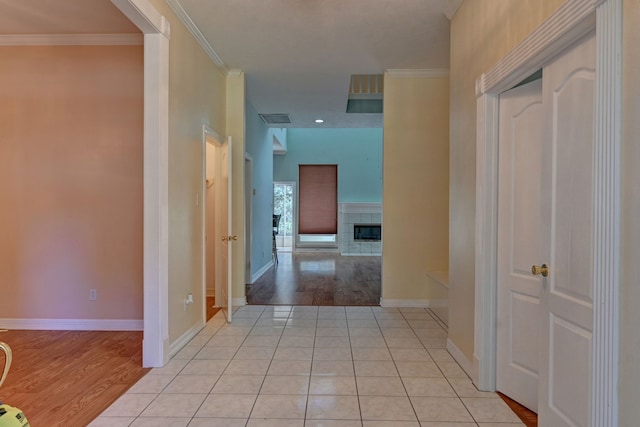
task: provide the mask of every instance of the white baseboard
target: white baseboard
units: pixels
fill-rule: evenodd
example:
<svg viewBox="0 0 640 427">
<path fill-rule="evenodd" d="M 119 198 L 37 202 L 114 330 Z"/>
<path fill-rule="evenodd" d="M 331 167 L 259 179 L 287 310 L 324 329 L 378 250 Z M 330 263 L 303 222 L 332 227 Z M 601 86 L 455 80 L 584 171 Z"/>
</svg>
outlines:
<svg viewBox="0 0 640 427">
<path fill-rule="evenodd" d="M 325 248 L 317 247 L 311 247 L 297 246 L 293 251 L 293 253 L 339 253 L 339 251 L 338 247 L 329 247 Z"/>
<path fill-rule="evenodd" d="M 430 308 L 430 300 L 426 299 L 387 299 L 381 298 L 380 303 L 381 307 L 385 307 L 410 308 Z"/>
<path fill-rule="evenodd" d="M 237 298 L 232 298 L 232 303 L 233 307 L 238 307 L 247 305 L 246 295 L 245 297 Z"/>
<path fill-rule="evenodd" d="M 172 357 L 180 351 L 192 338 L 196 336 L 199 331 L 202 330 L 203 326 L 201 322 L 195 324 L 179 337 L 177 340 L 170 344 L 169 351 L 169 357 Z"/>
<path fill-rule="evenodd" d="M 473 375 L 471 375 L 471 378 L 474 384 L 482 391 L 496 391 L 494 390 L 483 390 L 478 387 L 479 383 L 479 372 L 480 360 L 478 356 L 477 356 L 474 351 L 473 360 Z"/>
<path fill-rule="evenodd" d="M 21 330 L 77 330 L 100 331 L 143 331 L 143 319 L 62 319 L 0 319 L 0 329 Z"/>
<path fill-rule="evenodd" d="M 469 377 L 473 378 L 473 370 L 471 362 L 470 362 L 459 348 L 447 337 L 447 349 L 452 356 L 461 367 L 465 371 Z"/>
<path fill-rule="evenodd" d="M 382 256 L 382 253 L 341 253 L 341 256 L 374 256 L 378 257 Z"/>
<path fill-rule="evenodd" d="M 271 261 L 264 265 L 264 266 L 251 276 L 250 283 L 251 284 L 252 284 L 262 276 L 267 271 L 274 265 L 274 261 L 272 259 Z"/>
</svg>

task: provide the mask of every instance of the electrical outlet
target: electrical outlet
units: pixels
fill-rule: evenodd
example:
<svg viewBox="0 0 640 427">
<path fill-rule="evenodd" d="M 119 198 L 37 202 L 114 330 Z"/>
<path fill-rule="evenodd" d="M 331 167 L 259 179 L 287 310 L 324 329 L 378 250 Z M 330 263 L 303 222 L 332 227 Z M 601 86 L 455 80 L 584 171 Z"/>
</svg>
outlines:
<svg viewBox="0 0 640 427">
<path fill-rule="evenodd" d="M 89 296 L 89 300 L 93 301 L 97 300 L 97 290 L 95 289 L 90 289 Z"/>
</svg>

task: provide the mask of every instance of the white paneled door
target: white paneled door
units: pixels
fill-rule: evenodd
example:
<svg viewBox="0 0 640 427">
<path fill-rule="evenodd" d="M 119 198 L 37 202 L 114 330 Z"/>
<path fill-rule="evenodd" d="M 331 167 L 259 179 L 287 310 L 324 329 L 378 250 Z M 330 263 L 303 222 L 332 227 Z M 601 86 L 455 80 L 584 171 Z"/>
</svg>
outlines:
<svg viewBox="0 0 640 427">
<path fill-rule="evenodd" d="M 592 263 L 593 246 L 592 225 L 593 218 L 594 124 L 594 90 L 596 55 L 595 33 L 583 39 L 544 67 L 543 90 L 543 102 L 545 109 L 542 166 L 542 182 L 541 205 L 542 209 L 541 254 L 536 264 L 548 264 L 548 276 L 542 278 L 543 288 L 541 299 L 542 324 L 540 346 L 540 377 L 539 416 L 540 426 L 590 426 L 590 415 L 593 314 Z"/>
<path fill-rule="evenodd" d="M 542 83 L 540 79 L 515 88 L 500 95 L 499 140 L 498 275 L 497 371 L 496 389 L 537 413 L 538 404 L 538 360 L 540 320 L 540 294 L 542 285 L 540 277 L 531 275 L 531 263 L 539 258 L 541 223 L 540 201 L 541 149 L 543 128 Z"/>
<path fill-rule="evenodd" d="M 540 426 L 590 426 L 590 416 L 593 315 L 592 271 L 593 267 L 594 90 L 596 54 L 595 35 L 591 34 L 567 49 L 543 67 L 542 81 L 532 82 L 506 92 L 500 96 L 498 234 L 498 294 L 496 388 L 539 414 Z"/>
</svg>

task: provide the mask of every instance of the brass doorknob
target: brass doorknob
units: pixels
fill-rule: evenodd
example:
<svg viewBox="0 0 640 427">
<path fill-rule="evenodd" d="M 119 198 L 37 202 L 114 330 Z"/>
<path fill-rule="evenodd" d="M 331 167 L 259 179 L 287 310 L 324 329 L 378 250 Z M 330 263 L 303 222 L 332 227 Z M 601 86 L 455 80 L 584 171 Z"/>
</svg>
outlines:
<svg viewBox="0 0 640 427">
<path fill-rule="evenodd" d="M 549 270 L 547 264 L 543 264 L 539 266 L 537 265 L 533 265 L 531 269 L 532 274 L 535 275 L 542 275 L 543 277 L 547 277 L 549 273 Z"/>
<path fill-rule="evenodd" d="M 221 239 L 222 242 L 227 241 L 227 236 L 222 236 Z"/>
<path fill-rule="evenodd" d="M 228 236 L 228 240 L 230 241 L 231 240 L 236 241 L 238 240 L 238 236 L 236 235 L 232 235 L 234 236 Z"/>
</svg>

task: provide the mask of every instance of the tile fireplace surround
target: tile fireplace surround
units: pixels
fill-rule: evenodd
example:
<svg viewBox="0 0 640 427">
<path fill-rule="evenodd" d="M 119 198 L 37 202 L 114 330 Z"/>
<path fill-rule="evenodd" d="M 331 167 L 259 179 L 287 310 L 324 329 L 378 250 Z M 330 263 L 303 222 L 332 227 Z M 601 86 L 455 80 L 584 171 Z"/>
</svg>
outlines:
<svg viewBox="0 0 640 427">
<path fill-rule="evenodd" d="M 382 241 L 354 241 L 354 224 L 362 225 L 371 224 L 382 224 L 382 203 L 339 203 L 339 230 L 340 238 L 339 245 L 341 255 L 368 256 L 378 256 L 382 254 Z"/>
</svg>

